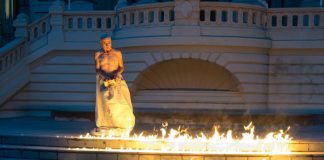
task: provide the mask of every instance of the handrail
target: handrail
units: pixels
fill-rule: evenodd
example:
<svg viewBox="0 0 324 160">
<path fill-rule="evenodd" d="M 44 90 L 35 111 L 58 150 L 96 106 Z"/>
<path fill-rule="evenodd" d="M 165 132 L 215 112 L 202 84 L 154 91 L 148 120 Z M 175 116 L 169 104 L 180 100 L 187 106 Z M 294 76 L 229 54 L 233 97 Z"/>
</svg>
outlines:
<svg viewBox="0 0 324 160">
<path fill-rule="evenodd" d="M 27 52 L 26 54 L 25 40 L 20 38 L 14 40 L 0 50 L 0 74 L 4 73 L 10 69 L 23 59 L 26 56 Z"/>
<path fill-rule="evenodd" d="M 4 46 L 0 48 L 0 57 L 4 56 L 5 54 L 14 49 L 19 45 L 25 41 L 25 39 L 21 38 L 17 38 L 13 40 Z"/>
<path fill-rule="evenodd" d="M 50 24 L 50 14 L 48 14 L 46 15 L 34 22 L 30 23 L 27 27 L 27 31 L 28 35 L 27 36 L 27 40 L 28 42 L 32 42 L 36 40 L 41 38 L 49 33 L 51 29 Z"/>
</svg>

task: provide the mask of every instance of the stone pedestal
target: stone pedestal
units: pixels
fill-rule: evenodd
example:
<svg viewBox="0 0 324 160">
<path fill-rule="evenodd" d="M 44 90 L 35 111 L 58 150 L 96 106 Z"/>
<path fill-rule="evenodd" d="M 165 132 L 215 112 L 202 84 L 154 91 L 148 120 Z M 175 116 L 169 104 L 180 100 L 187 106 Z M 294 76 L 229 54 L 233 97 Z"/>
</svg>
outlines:
<svg viewBox="0 0 324 160">
<path fill-rule="evenodd" d="M 16 38 L 21 37 L 25 37 L 23 38 L 27 37 L 28 33 L 27 28 L 27 26 L 29 22 L 29 18 L 26 14 L 22 13 L 18 15 L 16 20 L 13 23 L 14 27 L 16 28 L 15 35 Z"/>
<path fill-rule="evenodd" d="M 200 1 L 198 0 L 175 0 L 175 10 L 174 8 L 175 16 L 175 25 L 172 29 L 172 35 L 175 36 L 195 36 L 200 35 L 199 18 L 199 13 L 200 9 L 199 5 Z"/>
<path fill-rule="evenodd" d="M 63 15 L 65 3 L 62 1 L 58 0 L 54 2 L 53 2 L 52 6 L 49 9 L 49 14 L 51 14 L 50 24 L 51 26 L 51 31 L 49 34 L 48 39 L 49 44 L 60 45 L 58 44 L 63 43 L 64 40 L 63 35 L 63 23 L 64 25 Z"/>
</svg>

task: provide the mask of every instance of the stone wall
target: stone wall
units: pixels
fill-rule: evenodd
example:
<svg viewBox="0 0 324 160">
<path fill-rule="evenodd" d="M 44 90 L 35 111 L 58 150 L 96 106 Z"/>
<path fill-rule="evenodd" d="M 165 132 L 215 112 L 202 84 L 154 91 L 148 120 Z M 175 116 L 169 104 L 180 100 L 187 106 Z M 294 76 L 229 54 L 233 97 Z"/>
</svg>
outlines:
<svg viewBox="0 0 324 160">
<path fill-rule="evenodd" d="M 269 70 L 269 104 L 270 108 L 283 109 L 305 109 L 309 110 L 316 109 L 324 109 L 324 94 L 323 96 L 324 90 L 323 86 L 324 82 L 324 67 L 323 62 L 324 58 L 321 54 L 322 51 L 314 49 L 302 49 L 298 50 L 275 50 L 271 51 Z"/>
<path fill-rule="evenodd" d="M 166 108 L 189 109 L 265 109 L 267 104 L 267 85 L 268 77 L 267 73 L 268 69 L 267 64 L 268 56 L 259 49 L 251 49 L 237 48 L 237 49 L 213 47 L 187 46 L 166 46 L 168 47 L 130 48 L 122 49 L 125 66 L 124 76 L 132 93 L 135 108 L 165 109 Z M 31 70 L 30 82 L 24 87 L 2 107 L 6 110 L 38 110 L 79 111 L 94 111 L 95 101 L 95 76 L 94 61 L 93 57 L 94 51 L 82 50 L 84 51 L 53 51 L 38 59 L 29 65 Z M 164 81 L 161 87 L 154 90 L 140 90 L 138 84 L 147 82 L 140 78 L 146 70 L 151 70 L 155 64 L 173 60 L 176 62 L 182 59 L 195 60 L 201 64 L 211 64 L 215 65 L 215 71 L 203 70 L 198 66 L 193 66 L 186 69 L 194 71 L 198 69 L 206 75 L 195 82 L 191 82 L 193 87 L 181 87 L 174 81 Z M 201 83 L 206 83 L 211 79 L 223 79 L 222 84 L 217 85 L 211 90 L 206 90 Z M 169 75 L 169 68 L 163 68 L 159 73 L 150 73 L 156 76 L 160 75 L 165 71 Z M 174 90 L 166 92 L 162 90 L 167 87 L 174 85 Z M 179 76 L 175 79 L 184 80 L 180 72 L 174 74 Z M 231 78 L 224 77 L 224 75 L 234 78 L 230 83 Z M 172 75 L 165 79 L 172 79 Z M 172 71 L 177 72 L 177 68 Z M 187 76 L 196 76 L 188 74 Z M 236 86 L 227 86 L 231 84 Z"/>
</svg>

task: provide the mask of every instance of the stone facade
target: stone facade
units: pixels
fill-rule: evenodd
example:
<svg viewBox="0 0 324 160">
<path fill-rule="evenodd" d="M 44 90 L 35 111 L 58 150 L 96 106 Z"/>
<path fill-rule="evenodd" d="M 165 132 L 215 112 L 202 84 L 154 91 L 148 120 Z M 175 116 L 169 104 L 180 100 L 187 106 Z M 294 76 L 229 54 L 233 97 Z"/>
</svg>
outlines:
<svg viewBox="0 0 324 160">
<path fill-rule="evenodd" d="M 8 56 L 2 57 L 1 77 L 13 77 L 24 69 L 25 79 L 16 86 L 17 80 L 1 79 L 1 96 L 2 109 L 12 111 L 30 110 L 93 111 L 95 98 L 94 53 L 99 47 L 98 37 L 105 32 L 113 35 L 113 46 L 122 50 L 126 68 L 124 76 L 131 88 L 135 110 L 140 108 L 153 109 L 193 109 L 238 110 L 284 111 L 288 113 L 293 113 L 301 109 L 316 112 L 324 109 L 322 86 L 324 82 L 322 70 L 324 23 L 323 8 L 311 9 L 304 8 L 286 9 L 269 9 L 261 6 L 230 3 L 175 0 L 174 2 L 148 3 L 117 8 L 116 11 L 88 12 L 66 11 L 64 7 L 64 3 L 54 2 L 49 11 L 49 15 L 29 25 L 25 24 L 26 16 L 21 16 L 16 22 L 16 34 L 18 41 L 4 49 L 1 53 Z M 22 54 L 26 56 L 19 61 L 15 61 L 16 45 L 27 47 Z M 9 72 L 15 68 L 17 72 Z"/>
</svg>

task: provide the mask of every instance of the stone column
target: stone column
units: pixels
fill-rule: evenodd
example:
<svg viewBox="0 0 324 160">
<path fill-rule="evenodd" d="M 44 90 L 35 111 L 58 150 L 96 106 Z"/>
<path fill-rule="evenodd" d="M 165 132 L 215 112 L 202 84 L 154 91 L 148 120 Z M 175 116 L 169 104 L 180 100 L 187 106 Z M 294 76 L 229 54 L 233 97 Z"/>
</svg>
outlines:
<svg viewBox="0 0 324 160">
<path fill-rule="evenodd" d="M 54 2 L 53 2 L 52 6 L 49 9 L 49 13 L 51 17 L 50 20 L 51 30 L 48 37 L 49 39 L 49 44 L 52 44 L 57 46 L 62 43 L 64 42 L 63 33 L 63 26 L 64 22 L 63 15 L 65 2 L 58 0 Z"/>
<path fill-rule="evenodd" d="M 16 19 L 13 23 L 13 25 L 16 29 L 15 34 L 15 38 L 27 38 L 28 33 L 27 28 L 27 26 L 29 22 L 29 18 L 26 14 L 22 13 L 18 15 Z"/>
<path fill-rule="evenodd" d="M 175 25 L 172 29 L 172 35 L 177 36 L 196 36 L 200 35 L 199 18 L 200 8 L 199 6 L 200 0 L 176 0 L 174 1 L 175 5 L 175 10 L 174 8 L 175 16 Z"/>
</svg>

